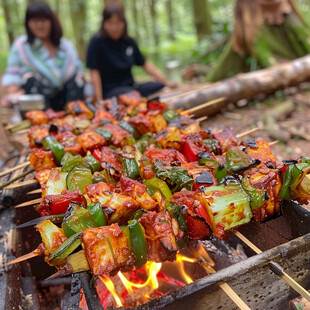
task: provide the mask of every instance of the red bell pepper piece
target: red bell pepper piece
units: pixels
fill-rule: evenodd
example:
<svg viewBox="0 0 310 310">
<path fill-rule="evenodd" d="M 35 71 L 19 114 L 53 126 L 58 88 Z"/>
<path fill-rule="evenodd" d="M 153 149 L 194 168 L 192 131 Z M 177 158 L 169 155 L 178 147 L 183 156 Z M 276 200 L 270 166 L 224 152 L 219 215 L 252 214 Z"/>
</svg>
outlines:
<svg viewBox="0 0 310 310">
<path fill-rule="evenodd" d="M 208 239 L 212 236 L 212 232 L 210 227 L 204 218 L 191 216 L 191 215 L 184 214 L 186 221 L 187 221 L 188 233 L 189 238 L 193 240 L 204 240 Z"/>
<path fill-rule="evenodd" d="M 66 212 L 70 202 L 74 202 L 81 203 L 85 208 L 86 204 L 86 201 L 84 196 L 79 193 L 79 191 L 71 191 L 65 190 L 59 195 L 48 195 L 44 197 L 42 202 L 40 204 L 37 209 L 41 216 L 53 215 L 62 214 Z"/>
<path fill-rule="evenodd" d="M 208 150 L 206 146 L 203 142 L 203 140 L 199 132 L 186 135 L 182 140 L 184 141 L 184 151 L 183 153 L 186 158 L 189 162 L 198 161 L 199 159 L 198 155 L 199 153 L 208 152 Z"/>
<path fill-rule="evenodd" d="M 101 158 L 102 154 L 100 149 L 94 149 L 92 153 L 92 154 L 95 158 L 97 160 L 101 163 Z"/>
<path fill-rule="evenodd" d="M 151 101 L 147 103 L 147 107 L 148 111 L 157 110 L 161 112 L 165 111 L 167 109 L 167 105 L 164 103 L 157 101 L 153 100 L 155 101 Z"/>
</svg>

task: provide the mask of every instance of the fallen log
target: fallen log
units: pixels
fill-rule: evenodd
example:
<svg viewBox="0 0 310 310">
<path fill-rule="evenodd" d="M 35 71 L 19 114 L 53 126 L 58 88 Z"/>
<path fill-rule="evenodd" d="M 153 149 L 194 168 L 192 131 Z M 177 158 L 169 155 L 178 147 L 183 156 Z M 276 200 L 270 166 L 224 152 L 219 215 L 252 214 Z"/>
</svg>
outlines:
<svg viewBox="0 0 310 310">
<path fill-rule="evenodd" d="M 210 115 L 217 113 L 229 103 L 231 102 L 235 103 L 243 99 L 248 101 L 258 98 L 258 97 L 270 95 L 279 90 L 298 85 L 302 83 L 310 80 L 310 55 L 304 57 L 298 58 L 292 61 L 274 66 L 269 68 L 248 73 L 239 74 L 231 78 L 226 79 L 208 88 L 202 90 L 170 101 L 168 105 L 176 109 L 181 108 L 188 109 L 216 99 L 224 96 L 227 100 L 217 105 L 208 106 L 195 112 L 195 116 Z"/>
</svg>

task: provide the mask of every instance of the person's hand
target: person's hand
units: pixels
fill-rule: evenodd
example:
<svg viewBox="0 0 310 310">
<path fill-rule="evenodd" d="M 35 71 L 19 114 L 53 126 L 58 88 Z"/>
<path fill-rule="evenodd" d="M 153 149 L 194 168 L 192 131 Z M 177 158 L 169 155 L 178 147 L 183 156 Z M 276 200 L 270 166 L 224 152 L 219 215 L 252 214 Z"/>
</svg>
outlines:
<svg viewBox="0 0 310 310">
<path fill-rule="evenodd" d="M 13 102 L 17 100 L 20 96 L 24 94 L 24 91 L 22 90 L 19 91 L 14 93 L 8 94 L 2 97 L 0 103 L 1 106 L 4 107 L 12 107 Z"/>
<path fill-rule="evenodd" d="M 166 81 L 166 86 L 173 89 L 178 87 L 179 85 L 179 83 L 174 81 L 168 81 L 167 83 Z"/>
</svg>

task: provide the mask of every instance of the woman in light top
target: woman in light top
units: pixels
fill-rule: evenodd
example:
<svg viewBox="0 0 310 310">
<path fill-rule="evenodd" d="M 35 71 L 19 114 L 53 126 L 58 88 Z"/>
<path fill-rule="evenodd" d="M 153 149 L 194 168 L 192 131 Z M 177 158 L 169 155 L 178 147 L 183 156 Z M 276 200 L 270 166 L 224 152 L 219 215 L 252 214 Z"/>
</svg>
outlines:
<svg viewBox="0 0 310 310">
<path fill-rule="evenodd" d="M 87 56 L 87 67 L 91 69 L 91 76 L 95 91 L 96 99 L 101 100 L 129 92 L 133 90 L 138 90 L 142 96 L 148 96 L 160 90 L 165 86 L 174 87 L 176 83 L 168 81 L 165 75 L 154 65 L 146 60 L 133 38 L 130 37 L 127 32 L 127 23 L 123 5 L 117 1 L 108 1 L 103 12 L 103 18 L 101 28 L 97 34 L 93 36 L 89 44 Z M 134 65 L 142 66 L 144 70 L 157 81 L 138 84 L 134 81 L 131 70 Z"/>
<path fill-rule="evenodd" d="M 45 96 L 46 108 L 52 108 L 55 110 L 61 110 L 66 103 L 74 100 L 83 99 L 83 91 L 85 82 L 82 64 L 72 43 L 62 37 L 63 33 L 59 20 L 48 4 L 44 2 L 34 2 L 28 5 L 25 20 L 26 35 L 23 35 L 16 39 L 11 48 L 8 60 L 8 66 L 2 78 L 2 84 L 6 89 L 6 95 L 2 100 L 2 105 L 9 106 L 11 101 L 22 94 L 41 94 Z"/>
</svg>

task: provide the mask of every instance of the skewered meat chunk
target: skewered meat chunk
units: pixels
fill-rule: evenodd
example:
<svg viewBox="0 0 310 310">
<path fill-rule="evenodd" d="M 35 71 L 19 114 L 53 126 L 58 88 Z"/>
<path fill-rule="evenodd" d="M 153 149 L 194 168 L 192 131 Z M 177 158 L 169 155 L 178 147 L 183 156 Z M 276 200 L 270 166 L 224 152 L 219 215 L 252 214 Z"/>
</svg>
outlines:
<svg viewBox="0 0 310 310">
<path fill-rule="evenodd" d="M 49 131 L 50 126 L 48 125 L 39 125 L 41 126 L 35 125 L 37 126 L 32 126 L 28 131 L 28 135 L 30 147 L 32 147 L 34 148 L 42 145 L 42 140 L 50 134 Z"/>
<path fill-rule="evenodd" d="M 180 151 L 181 151 L 182 148 L 181 137 L 179 129 L 176 127 L 168 127 L 166 128 L 158 134 L 157 139 L 157 141 L 161 144 L 163 148 L 166 148 L 171 147 Z"/>
<path fill-rule="evenodd" d="M 125 138 L 130 136 L 129 132 L 117 125 L 108 123 L 109 124 L 105 124 L 102 128 L 112 133 L 112 142 L 116 147 L 121 146 L 122 142 Z"/>
<path fill-rule="evenodd" d="M 32 125 L 39 125 L 46 124 L 49 122 L 49 118 L 47 116 L 43 111 L 39 110 L 34 110 L 32 111 L 27 111 L 25 115 L 27 119 L 31 121 Z"/>
<path fill-rule="evenodd" d="M 166 149 L 148 149 L 150 150 L 146 150 L 143 155 L 149 159 L 152 164 L 156 158 L 164 162 L 172 163 L 175 162 L 179 162 L 183 164 L 188 162 L 187 161 L 183 155 L 183 154 L 176 150 Z"/>
<path fill-rule="evenodd" d="M 77 137 L 77 141 L 82 147 L 85 152 L 88 150 L 91 151 L 97 148 L 99 148 L 103 146 L 106 143 L 104 138 L 93 130 L 88 130 L 81 134 Z"/>
<path fill-rule="evenodd" d="M 92 119 L 94 115 L 93 113 L 86 105 L 83 101 L 77 100 L 78 101 L 73 101 L 68 103 L 66 107 L 67 111 L 74 116 L 84 116 L 88 119 Z"/>
<path fill-rule="evenodd" d="M 53 152 L 50 150 L 39 149 L 35 151 L 30 155 L 29 160 L 31 164 L 36 171 L 40 171 L 46 169 L 51 169 L 57 166 Z"/>
<path fill-rule="evenodd" d="M 123 169 L 123 167 L 121 162 L 119 159 L 120 156 L 119 155 L 116 151 L 108 147 L 105 147 L 105 146 L 101 148 L 101 164 L 102 168 L 107 169 L 113 168 L 114 169 L 119 173 L 121 173 Z"/>
<path fill-rule="evenodd" d="M 59 111 L 57 112 L 50 108 L 46 110 L 45 113 L 49 120 L 51 121 L 51 120 L 64 118 L 66 116 L 66 112 L 64 111 Z"/>
<path fill-rule="evenodd" d="M 224 154 L 229 148 L 230 148 L 238 145 L 238 141 L 236 136 L 231 128 L 227 128 L 219 132 L 213 133 L 213 138 L 217 140 L 218 140 Z"/>
<path fill-rule="evenodd" d="M 98 202 L 102 205 L 104 205 L 110 200 L 111 196 L 111 186 L 106 183 L 102 182 L 98 182 L 98 183 L 85 186 L 85 193 L 89 199 L 92 203 L 98 203 Z"/>
<path fill-rule="evenodd" d="M 122 175 L 120 180 L 122 192 L 130 196 L 138 202 L 143 209 L 150 210 L 154 209 L 157 205 L 156 202 L 148 193 L 145 185 L 135 180 L 133 180 L 129 178 L 124 175 Z"/>
<path fill-rule="evenodd" d="M 84 151 L 81 144 L 77 142 L 77 138 L 72 132 L 68 131 L 67 131 L 60 134 L 58 134 L 56 138 L 58 142 L 64 146 L 64 151 L 67 152 L 71 153 L 72 155 L 76 155 L 80 154 L 83 155 L 84 153 Z"/>
<path fill-rule="evenodd" d="M 275 169 L 276 165 L 276 157 L 273 155 L 269 145 L 268 142 L 264 141 L 256 140 L 258 141 L 252 140 L 247 140 L 249 141 L 244 141 L 240 144 L 243 145 L 247 148 L 247 154 L 254 159 L 257 159 L 261 161 L 262 164 L 269 165 L 271 164 Z"/>
<path fill-rule="evenodd" d="M 50 175 L 52 171 L 51 169 L 46 169 L 36 172 L 35 177 L 39 183 L 43 191 L 45 187 Z"/>
<path fill-rule="evenodd" d="M 145 235 L 147 242 L 147 247 L 148 259 L 155 262 L 174 261 L 176 257 L 176 255 L 178 248 L 176 243 L 176 239 L 174 234 L 172 226 L 172 222 L 168 212 L 164 211 L 158 213 L 151 211 L 149 211 L 141 217 L 139 221 L 143 227 L 145 231 Z"/>
<path fill-rule="evenodd" d="M 142 135 L 148 132 L 151 132 L 151 119 L 142 114 L 137 114 L 129 119 L 129 123 Z"/>
<path fill-rule="evenodd" d="M 162 114 L 157 110 L 153 110 L 155 111 L 150 111 L 146 116 L 150 118 L 150 126 L 151 132 L 159 133 L 160 132 L 166 128 L 167 128 L 167 122 Z"/>
<path fill-rule="evenodd" d="M 129 247 L 127 237 L 117 224 L 112 224 L 114 225 L 96 228 L 88 228 L 83 232 L 82 241 L 86 256 L 93 275 L 100 275 L 107 274 L 118 269 L 123 269 L 127 270 L 131 268 L 134 262 L 134 257 Z"/>
</svg>

